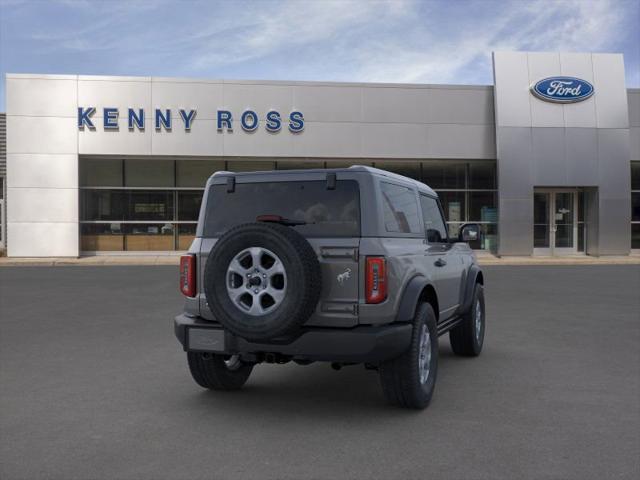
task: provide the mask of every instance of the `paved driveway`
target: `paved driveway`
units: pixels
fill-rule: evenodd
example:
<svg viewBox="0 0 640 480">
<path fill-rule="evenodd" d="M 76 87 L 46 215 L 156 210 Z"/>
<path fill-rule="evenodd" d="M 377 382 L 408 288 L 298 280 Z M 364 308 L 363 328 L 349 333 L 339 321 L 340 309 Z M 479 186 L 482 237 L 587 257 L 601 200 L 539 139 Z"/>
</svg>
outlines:
<svg viewBox="0 0 640 480">
<path fill-rule="evenodd" d="M 640 270 L 639 266 L 485 267 L 489 321 L 484 354 L 475 360 L 453 357 L 446 337 L 441 339 L 441 364 L 432 407 L 423 412 L 403 411 L 384 405 L 376 374 L 354 366 L 335 373 L 325 364 L 257 367 L 243 392 L 222 394 L 203 391 L 189 377 L 185 357 L 173 336 L 171 319 L 181 308 L 174 267 L 0 267 L 0 479 L 55 479 L 263 479 L 317 479 L 534 478 L 575 479 L 640 478 Z"/>
</svg>

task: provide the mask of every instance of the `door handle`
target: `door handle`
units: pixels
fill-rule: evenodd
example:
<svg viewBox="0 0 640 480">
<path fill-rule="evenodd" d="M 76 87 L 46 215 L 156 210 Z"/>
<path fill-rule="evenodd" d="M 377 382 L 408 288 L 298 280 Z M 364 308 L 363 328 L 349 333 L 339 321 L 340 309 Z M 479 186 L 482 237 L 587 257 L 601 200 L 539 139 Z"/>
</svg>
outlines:
<svg viewBox="0 0 640 480">
<path fill-rule="evenodd" d="M 442 267 L 446 265 L 447 263 L 444 259 L 440 258 L 438 258 L 434 263 L 434 265 L 438 267 Z"/>
</svg>

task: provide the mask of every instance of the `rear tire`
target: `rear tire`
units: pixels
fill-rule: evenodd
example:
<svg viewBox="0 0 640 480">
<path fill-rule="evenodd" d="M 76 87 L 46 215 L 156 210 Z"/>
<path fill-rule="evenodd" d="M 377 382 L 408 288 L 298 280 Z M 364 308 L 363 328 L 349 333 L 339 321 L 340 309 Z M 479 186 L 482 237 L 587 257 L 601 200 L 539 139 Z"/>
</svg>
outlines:
<svg viewBox="0 0 640 480">
<path fill-rule="evenodd" d="M 238 390 L 245 384 L 251 373 L 253 368 L 253 364 L 245 364 L 238 358 L 214 354 L 205 354 L 197 352 L 188 352 L 187 354 L 189 367 L 192 377 L 201 387 L 209 389 L 226 391 L 231 390 Z"/>
<path fill-rule="evenodd" d="M 395 405 L 406 408 L 422 409 L 427 407 L 433 394 L 437 375 L 438 357 L 438 339 L 435 314 L 430 304 L 426 303 L 420 303 L 417 308 L 414 320 L 410 347 L 405 353 L 395 359 L 384 362 L 378 367 L 383 391 L 388 402 Z"/>
<path fill-rule="evenodd" d="M 473 299 L 469 311 L 463 315 L 463 319 L 461 323 L 450 331 L 450 342 L 453 352 L 457 355 L 471 357 L 478 356 L 482 350 L 486 326 L 484 292 L 483 285 L 476 283 L 473 294 Z"/>
</svg>

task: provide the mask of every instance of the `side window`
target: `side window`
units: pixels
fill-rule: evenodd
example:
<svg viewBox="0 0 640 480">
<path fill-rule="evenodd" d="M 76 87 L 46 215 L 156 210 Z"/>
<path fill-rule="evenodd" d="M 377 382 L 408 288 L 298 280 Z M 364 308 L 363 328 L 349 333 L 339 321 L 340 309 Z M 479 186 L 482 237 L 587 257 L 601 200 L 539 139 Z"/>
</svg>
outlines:
<svg viewBox="0 0 640 480">
<path fill-rule="evenodd" d="M 382 201 L 383 205 L 384 224 L 387 232 L 408 233 L 420 233 L 419 212 L 415 192 L 409 188 L 385 182 L 381 182 Z"/>
<path fill-rule="evenodd" d="M 436 199 L 424 195 L 420 195 L 420 199 L 425 228 L 426 235 L 428 243 L 441 243 L 447 241 L 447 232 L 446 228 L 439 205 Z"/>
</svg>

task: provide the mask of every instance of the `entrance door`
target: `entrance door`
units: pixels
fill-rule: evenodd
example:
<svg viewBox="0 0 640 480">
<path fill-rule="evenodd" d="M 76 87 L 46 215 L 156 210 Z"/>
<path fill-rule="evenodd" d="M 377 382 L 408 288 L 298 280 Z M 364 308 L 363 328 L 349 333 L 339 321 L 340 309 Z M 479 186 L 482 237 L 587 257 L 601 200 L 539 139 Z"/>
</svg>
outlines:
<svg viewBox="0 0 640 480">
<path fill-rule="evenodd" d="M 578 192 L 574 190 L 539 190 L 534 191 L 534 255 L 568 255 L 577 253 L 577 241 L 578 233 L 577 210 Z"/>
</svg>

